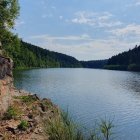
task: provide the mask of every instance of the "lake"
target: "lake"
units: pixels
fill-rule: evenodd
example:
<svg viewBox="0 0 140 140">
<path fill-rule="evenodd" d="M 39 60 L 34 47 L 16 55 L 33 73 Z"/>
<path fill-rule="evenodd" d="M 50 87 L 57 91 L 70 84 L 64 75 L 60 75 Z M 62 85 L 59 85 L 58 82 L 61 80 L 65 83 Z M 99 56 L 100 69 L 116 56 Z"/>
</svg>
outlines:
<svg viewBox="0 0 140 140">
<path fill-rule="evenodd" d="M 14 74 L 15 81 L 15 85 L 17 88 L 26 90 L 31 92 L 36 93 L 41 97 L 49 98 L 56 104 L 60 106 L 64 110 L 68 109 L 73 120 L 85 128 L 85 131 L 90 130 L 94 126 L 96 121 L 97 123 L 101 119 L 108 119 L 113 120 L 114 126 L 115 124 L 114 133 L 115 139 L 120 140 L 140 140 L 140 73 L 134 72 L 113 71 L 105 70 L 77 68 L 76 69 L 68 68 L 57 68 L 51 69 L 39 69 L 16 71 Z"/>
</svg>

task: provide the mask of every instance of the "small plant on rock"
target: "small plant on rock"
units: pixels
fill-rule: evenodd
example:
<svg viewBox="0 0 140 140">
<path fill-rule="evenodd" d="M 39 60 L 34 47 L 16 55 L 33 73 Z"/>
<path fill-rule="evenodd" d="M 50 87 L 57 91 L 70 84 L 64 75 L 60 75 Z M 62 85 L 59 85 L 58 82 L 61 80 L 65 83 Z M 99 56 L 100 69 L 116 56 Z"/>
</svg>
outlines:
<svg viewBox="0 0 140 140">
<path fill-rule="evenodd" d="M 6 113 L 4 115 L 3 119 L 8 120 L 12 119 L 16 119 L 16 118 L 18 114 L 17 109 L 15 107 L 11 106 L 8 107 L 10 108 L 8 108 Z"/>
<path fill-rule="evenodd" d="M 22 120 L 18 126 L 18 129 L 25 131 L 26 131 L 29 126 L 29 125 L 28 121 L 24 120 Z"/>
</svg>

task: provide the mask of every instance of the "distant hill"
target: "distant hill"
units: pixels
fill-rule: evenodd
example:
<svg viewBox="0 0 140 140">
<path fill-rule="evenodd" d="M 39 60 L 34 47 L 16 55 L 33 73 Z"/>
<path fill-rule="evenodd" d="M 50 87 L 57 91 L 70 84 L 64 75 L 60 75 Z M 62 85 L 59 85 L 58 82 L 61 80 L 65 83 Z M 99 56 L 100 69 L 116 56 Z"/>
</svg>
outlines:
<svg viewBox="0 0 140 140">
<path fill-rule="evenodd" d="M 107 65 L 103 68 L 114 70 L 123 70 L 136 71 L 140 71 L 140 46 L 135 46 L 135 48 L 125 52 L 119 54 L 115 56 L 113 56 L 108 60 Z"/>
<path fill-rule="evenodd" d="M 14 38 L 13 36 L 12 43 L 9 45 L 5 44 L 7 43 L 2 43 L 6 45 L 4 45 L 5 55 L 10 57 L 13 59 L 15 68 L 21 68 L 19 69 L 26 68 L 52 68 L 56 67 L 71 68 L 76 68 L 80 67 L 89 68 L 98 68 L 103 69 L 103 68 L 107 69 L 116 70 L 125 70 L 136 71 L 140 71 L 140 46 L 135 46 L 135 48 L 130 50 L 111 57 L 110 59 L 103 60 L 83 61 L 79 61 L 75 58 L 64 54 L 52 51 L 47 50 L 42 48 L 20 40 L 15 36 Z"/>
<path fill-rule="evenodd" d="M 18 42 L 18 40 L 17 39 L 17 43 L 13 44 L 11 48 L 11 46 L 5 46 L 5 48 L 4 48 L 8 56 L 10 56 L 14 61 L 14 67 L 17 68 L 35 68 L 39 67 L 44 68 L 61 67 L 82 67 L 81 63 L 76 59 L 75 58 L 64 54 L 51 51 L 44 49 L 39 47 L 22 41 Z"/>
<path fill-rule="evenodd" d="M 100 68 L 99 69 L 105 68 L 103 67 L 107 64 L 108 60 L 107 59 L 105 60 L 100 60 L 86 61 L 80 61 L 83 67 L 88 68 L 98 68 L 96 69 Z"/>
<path fill-rule="evenodd" d="M 8 56 L 12 58 L 14 62 L 14 67 L 18 69 L 31 68 L 52 68 L 56 67 L 71 68 L 85 67 L 86 68 L 102 68 L 107 64 L 107 60 L 103 60 L 87 61 L 79 61 L 75 58 L 64 54 L 52 51 L 50 51 L 46 49 L 44 49 L 35 45 L 30 44 L 20 40 L 15 36 L 14 38 L 13 36 L 13 43 L 11 43 L 8 47 L 7 43 L 4 47 L 7 56 Z"/>
</svg>

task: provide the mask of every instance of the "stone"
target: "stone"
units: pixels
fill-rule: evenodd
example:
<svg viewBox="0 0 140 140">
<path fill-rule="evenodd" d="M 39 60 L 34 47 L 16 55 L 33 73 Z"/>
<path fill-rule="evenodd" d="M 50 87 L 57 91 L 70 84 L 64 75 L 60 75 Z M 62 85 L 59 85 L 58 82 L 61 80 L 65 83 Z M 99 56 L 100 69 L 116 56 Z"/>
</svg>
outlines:
<svg viewBox="0 0 140 140">
<path fill-rule="evenodd" d="M 4 111 L 6 111 L 8 107 L 11 102 L 11 98 L 13 90 L 12 89 L 13 86 L 14 88 L 13 83 L 13 76 L 12 72 L 13 66 L 13 61 L 9 58 L 4 57 L 0 55 L 0 114 L 2 115 Z"/>
<path fill-rule="evenodd" d="M 15 133 L 15 129 L 11 127 L 7 127 L 7 129 L 6 127 L 7 131 L 9 131 L 13 133 L 14 135 Z"/>
<path fill-rule="evenodd" d="M 12 73 L 13 63 L 12 59 L 1 56 L 0 57 L 0 79 L 4 79 L 7 75 L 8 76 L 12 77 Z"/>
</svg>

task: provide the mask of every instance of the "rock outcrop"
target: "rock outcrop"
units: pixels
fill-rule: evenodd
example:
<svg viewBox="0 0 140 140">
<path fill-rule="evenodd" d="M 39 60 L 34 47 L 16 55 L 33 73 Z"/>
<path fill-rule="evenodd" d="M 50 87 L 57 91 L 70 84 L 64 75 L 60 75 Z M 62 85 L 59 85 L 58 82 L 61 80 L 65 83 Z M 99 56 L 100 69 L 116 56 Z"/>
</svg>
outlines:
<svg viewBox="0 0 140 140">
<path fill-rule="evenodd" d="M 51 119 L 57 117 L 55 116 L 59 116 L 59 111 L 58 107 L 53 104 L 52 103 L 50 100 L 46 99 L 41 100 L 35 95 L 29 95 L 25 94 L 27 95 L 14 96 L 12 99 L 13 102 L 10 107 L 9 110 L 12 110 L 12 114 L 11 115 L 11 111 L 7 111 L 3 116 L 2 120 L 0 122 L 0 140 L 2 139 L 7 140 L 49 140 L 48 136 L 45 132 L 45 123 Z M 25 125 L 25 121 L 26 123 L 28 125 Z"/>
<path fill-rule="evenodd" d="M 5 110 L 6 112 L 6 110 L 11 102 L 11 97 L 14 92 L 13 93 L 14 88 L 13 85 L 13 80 L 12 71 L 13 63 L 11 59 L 9 58 L 5 58 L 7 57 L 0 56 L 0 115 L 2 115 Z"/>
<path fill-rule="evenodd" d="M 44 132 L 46 125 L 44 128 L 44 123 L 48 122 L 51 119 L 59 117 L 60 111 L 58 107 L 53 104 L 50 100 L 46 99 L 40 99 L 36 96 L 38 95 L 33 95 L 25 91 L 16 89 L 13 84 L 13 77 L 12 73 L 13 63 L 11 59 L 0 56 L 0 140 L 48 140 L 49 136 Z"/>
<path fill-rule="evenodd" d="M 0 79 L 4 79 L 7 75 L 8 76 L 12 77 L 12 73 L 13 63 L 12 59 L 1 56 L 0 57 Z"/>
</svg>

